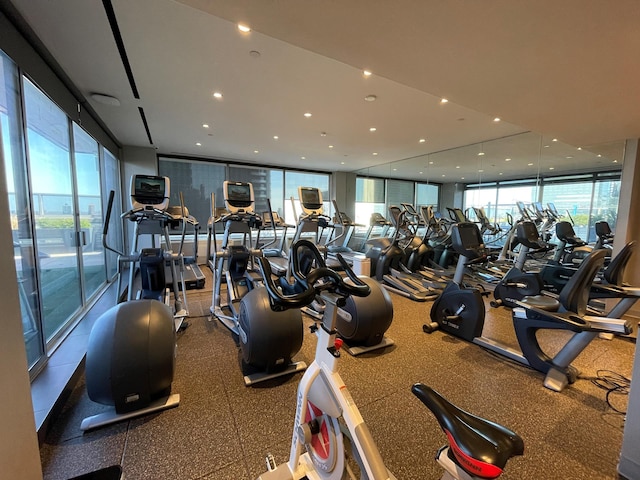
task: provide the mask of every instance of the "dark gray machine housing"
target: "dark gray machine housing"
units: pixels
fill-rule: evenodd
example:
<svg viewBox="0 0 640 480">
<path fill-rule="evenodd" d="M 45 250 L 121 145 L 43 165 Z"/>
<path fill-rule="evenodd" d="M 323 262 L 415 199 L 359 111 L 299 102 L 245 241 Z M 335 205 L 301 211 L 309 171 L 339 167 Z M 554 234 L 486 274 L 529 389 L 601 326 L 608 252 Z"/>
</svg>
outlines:
<svg viewBox="0 0 640 480">
<path fill-rule="evenodd" d="M 90 334 L 87 348 L 85 376 L 88 396 L 94 402 L 114 406 L 117 413 L 129 412 L 148 406 L 153 400 L 170 394 L 175 368 L 176 335 L 172 311 L 164 303 L 151 299 L 142 299 L 118 304 L 101 315 L 96 321 Z"/>
</svg>

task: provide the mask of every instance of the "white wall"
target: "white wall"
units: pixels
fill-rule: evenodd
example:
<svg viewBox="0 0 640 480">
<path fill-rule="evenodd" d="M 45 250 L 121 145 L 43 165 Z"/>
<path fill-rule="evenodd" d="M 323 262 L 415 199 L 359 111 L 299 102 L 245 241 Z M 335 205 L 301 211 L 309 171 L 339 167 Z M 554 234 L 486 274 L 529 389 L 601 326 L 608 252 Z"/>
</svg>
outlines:
<svg viewBox="0 0 640 480">
<path fill-rule="evenodd" d="M 616 227 L 614 250 L 614 255 L 630 240 L 634 239 L 640 242 L 640 223 L 630 219 L 637 219 L 640 212 L 640 154 L 639 141 L 635 139 L 626 141 L 624 164 L 621 185 L 621 190 L 618 214 L 619 220 Z M 640 413 L 640 357 L 636 348 L 633 369 L 634 377 L 631 384 L 620 459 L 618 470 L 620 474 L 629 479 L 640 479 Z M 636 251 L 625 272 L 625 280 L 633 285 L 640 285 L 640 254 Z M 638 303 L 631 312 L 638 316 Z"/>
</svg>

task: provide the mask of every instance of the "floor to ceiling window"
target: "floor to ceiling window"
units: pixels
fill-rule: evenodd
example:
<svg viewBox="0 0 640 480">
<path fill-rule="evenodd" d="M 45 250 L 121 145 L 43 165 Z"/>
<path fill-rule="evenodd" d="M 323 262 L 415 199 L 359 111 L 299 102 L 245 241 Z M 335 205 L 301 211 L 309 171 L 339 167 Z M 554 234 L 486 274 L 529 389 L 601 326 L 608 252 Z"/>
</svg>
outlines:
<svg viewBox="0 0 640 480">
<path fill-rule="evenodd" d="M 39 270 L 41 274 L 42 300 L 45 340 L 50 341 L 63 325 L 80 307 L 82 302 L 79 259 L 77 244 L 74 193 L 71 164 L 70 133 L 68 118 L 52 101 L 33 84 L 25 78 L 24 89 L 28 161 L 34 207 Z"/>
<path fill-rule="evenodd" d="M 107 260 L 101 239 L 105 187 L 119 189 L 118 160 L 106 151 L 79 124 L 73 123 L 65 113 L 31 81 L 24 76 L 10 59 L 0 52 L 0 136 L 10 212 L 13 247 L 27 359 L 32 378 L 40 371 L 48 356 L 82 312 L 105 286 L 107 278 Z M 122 247 L 121 235 L 115 222 L 113 245 Z M 111 255 L 109 267 L 110 278 L 115 273 L 117 262 Z M 101 173 L 103 164 L 110 173 L 102 179 Z"/>
<path fill-rule="evenodd" d="M 13 253 L 15 261 L 24 337 L 29 369 L 35 367 L 44 354 L 44 344 L 40 320 L 40 293 L 38 287 L 36 253 L 34 242 L 32 209 L 24 150 L 20 96 L 20 77 L 17 69 L 10 59 L 0 52 L 0 134 L 10 208 L 10 216 L 13 239 Z"/>
<path fill-rule="evenodd" d="M 73 123 L 73 142 L 75 182 L 77 193 L 76 199 L 77 203 L 76 209 L 80 224 L 78 242 L 81 253 L 81 260 L 84 283 L 83 293 L 85 302 L 92 297 L 104 282 L 106 277 L 105 257 L 101 239 L 102 229 L 102 207 L 100 172 L 99 144 L 77 124 Z"/>
</svg>

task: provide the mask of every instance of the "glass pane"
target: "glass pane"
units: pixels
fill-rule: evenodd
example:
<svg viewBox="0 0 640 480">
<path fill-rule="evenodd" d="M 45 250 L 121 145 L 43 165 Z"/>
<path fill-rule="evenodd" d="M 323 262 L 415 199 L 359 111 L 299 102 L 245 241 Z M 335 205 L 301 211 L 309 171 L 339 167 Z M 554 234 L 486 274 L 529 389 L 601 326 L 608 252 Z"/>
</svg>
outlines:
<svg viewBox="0 0 640 480">
<path fill-rule="evenodd" d="M 179 192 L 183 193 L 184 200 L 190 214 L 194 216 L 205 230 L 210 214 L 210 199 L 211 193 L 215 193 L 216 206 L 223 207 L 222 185 L 225 179 L 225 166 L 217 164 L 160 158 L 159 163 L 159 174 L 170 178 L 171 184 L 171 205 L 179 205 Z"/>
<path fill-rule="evenodd" d="M 384 179 L 374 179 L 358 177 L 356 180 L 356 193 L 355 216 L 355 223 L 369 226 L 372 213 L 378 213 L 385 217 L 387 216 L 384 199 L 385 199 L 385 183 Z"/>
<path fill-rule="evenodd" d="M 416 202 L 418 206 L 425 205 L 431 205 L 436 207 L 436 209 L 438 208 L 439 196 L 439 186 L 431 184 L 417 183 L 416 186 Z"/>
<path fill-rule="evenodd" d="M 112 153 L 104 148 L 104 175 L 103 204 L 106 210 L 110 190 L 118 192 L 120 187 L 119 162 Z M 122 230 L 122 222 L 119 215 L 122 213 L 121 197 L 118 193 L 114 196 L 113 213 L 110 219 L 107 237 L 108 245 L 118 251 L 123 252 L 124 248 Z M 108 278 L 111 279 L 117 272 L 117 256 L 114 252 L 106 251 L 106 259 Z"/>
<path fill-rule="evenodd" d="M 389 179 L 386 184 L 387 198 L 386 203 L 388 207 L 393 205 L 400 206 L 401 203 L 409 203 L 413 205 L 415 200 L 414 191 L 414 182 Z"/>
<path fill-rule="evenodd" d="M 73 128 L 75 167 L 81 237 L 83 274 L 86 299 L 90 298 L 105 281 L 106 277 L 104 250 L 101 239 L 102 229 L 102 222 L 100 169 L 98 143 L 80 127 L 74 123 Z"/>
<path fill-rule="evenodd" d="M 543 206 L 550 202 L 554 203 L 559 213 L 564 216 L 563 220 L 571 221 L 577 236 L 587 241 L 590 210 L 593 186 L 593 182 L 573 182 L 575 183 L 552 184 L 545 185 L 543 191 Z"/>
<path fill-rule="evenodd" d="M 24 84 L 25 107 L 27 130 L 27 140 L 34 206 L 38 257 L 41 277 L 44 327 L 45 338 L 47 342 L 60 330 L 81 305 L 80 279 L 75 238 L 73 190 L 70 162 L 69 125 L 66 115 L 47 97 L 41 91 L 25 78 Z"/>
<path fill-rule="evenodd" d="M 595 186 L 591 216 L 589 223 L 589 236 L 588 241 L 597 241 L 594 228 L 595 223 L 599 221 L 606 221 L 609 225 L 612 231 L 615 232 L 617 220 L 617 214 L 620 192 L 620 180 L 596 182 Z"/>
<path fill-rule="evenodd" d="M 500 187 L 498 191 L 498 198 L 496 210 L 497 214 L 496 222 L 507 232 L 509 225 L 506 213 L 509 213 L 515 221 L 520 220 L 520 215 L 519 210 L 516 205 L 516 202 L 521 201 L 529 208 L 531 203 L 537 201 L 537 187 L 533 185 L 525 186 Z M 490 219 L 493 219 L 490 214 L 486 206 L 485 210 Z"/>
<path fill-rule="evenodd" d="M 9 198 L 11 222 L 13 238 L 13 252 L 16 268 L 24 337 L 29 369 L 44 355 L 44 345 L 40 328 L 39 295 L 37 286 L 35 253 L 32 226 L 31 208 L 29 195 L 20 116 L 19 91 L 19 79 L 16 67 L 5 55 L 0 52 L 0 135 Z"/>
<path fill-rule="evenodd" d="M 329 175 L 299 172 L 293 172 L 287 171 L 285 174 L 285 221 L 290 224 L 297 224 L 297 217 L 302 211 L 298 197 L 298 186 L 309 187 L 316 187 L 320 189 L 323 197 L 323 207 L 325 215 L 330 215 L 331 209 L 329 186 Z M 291 196 L 294 200 L 295 210 L 296 214 L 294 214 L 294 207 L 291 202 Z"/>
</svg>

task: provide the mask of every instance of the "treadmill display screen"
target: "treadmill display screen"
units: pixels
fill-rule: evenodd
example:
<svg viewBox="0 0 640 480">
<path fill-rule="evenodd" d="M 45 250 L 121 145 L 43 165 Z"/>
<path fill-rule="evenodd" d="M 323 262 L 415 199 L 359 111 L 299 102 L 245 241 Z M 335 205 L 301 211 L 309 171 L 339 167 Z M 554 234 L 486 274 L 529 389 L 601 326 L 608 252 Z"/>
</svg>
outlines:
<svg viewBox="0 0 640 480">
<path fill-rule="evenodd" d="M 144 175 L 136 175 L 134 187 L 134 196 L 152 199 L 159 199 L 161 203 L 164 198 L 165 186 L 164 177 L 155 177 Z"/>
<path fill-rule="evenodd" d="M 228 182 L 226 185 L 225 198 L 231 206 L 239 208 L 246 208 L 252 205 L 251 190 L 251 185 L 248 183 L 236 183 Z"/>
<path fill-rule="evenodd" d="M 313 209 L 317 209 L 321 206 L 319 190 L 316 188 L 301 188 L 301 202 L 306 208 Z"/>
</svg>

